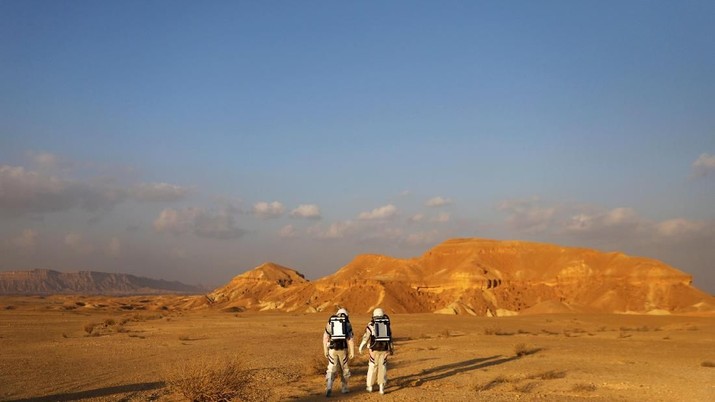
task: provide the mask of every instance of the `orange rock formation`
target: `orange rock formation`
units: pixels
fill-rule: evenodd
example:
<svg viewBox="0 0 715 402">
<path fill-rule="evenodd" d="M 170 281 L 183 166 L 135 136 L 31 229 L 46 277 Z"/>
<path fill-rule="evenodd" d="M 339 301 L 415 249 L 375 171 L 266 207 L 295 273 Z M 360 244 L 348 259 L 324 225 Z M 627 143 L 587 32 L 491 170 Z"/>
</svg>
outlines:
<svg viewBox="0 0 715 402">
<path fill-rule="evenodd" d="M 230 283 L 208 295 L 207 300 L 215 306 L 255 310 L 310 311 L 332 310 L 337 304 L 353 311 L 368 312 L 378 305 L 393 313 L 431 312 L 453 314 L 492 315 L 507 315 L 552 312 L 574 312 L 641 313 L 661 314 L 711 311 L 715 309 L 715 298 L 693 287 L 690 276 L 657 260 L 592 250 L 529 242 L 480 239 L 453 239 L 436 246 L 419 258 L 401 259 L 378 255 L 361 255 L 333 274 L 311 282 L 294 270 L 271 263 L 264 264 L 233 279 Z"/>
</svg>

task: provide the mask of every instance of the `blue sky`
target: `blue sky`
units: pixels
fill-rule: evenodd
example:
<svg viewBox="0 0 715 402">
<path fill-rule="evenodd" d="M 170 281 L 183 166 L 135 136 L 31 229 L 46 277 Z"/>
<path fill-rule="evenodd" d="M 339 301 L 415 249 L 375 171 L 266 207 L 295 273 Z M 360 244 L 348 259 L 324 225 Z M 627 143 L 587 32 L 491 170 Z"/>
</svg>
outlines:
<svg viewBox="0 0 715 402">
<path fill-rule="evenodd" d="M 185 2 L 5 1 L 0 7 L 0 268 L 117 271 L 215 286 L 268 260 L 289 266 L 313 279 L 335 271 L 361 252 L 412 257 L 451 237 L 480 237 L 542 241 L 657 258 L 694 275 L 696 286 L 715 292 L 715 51 L 715 5 L 712 1 L 376 2 Z"/>
</svg>

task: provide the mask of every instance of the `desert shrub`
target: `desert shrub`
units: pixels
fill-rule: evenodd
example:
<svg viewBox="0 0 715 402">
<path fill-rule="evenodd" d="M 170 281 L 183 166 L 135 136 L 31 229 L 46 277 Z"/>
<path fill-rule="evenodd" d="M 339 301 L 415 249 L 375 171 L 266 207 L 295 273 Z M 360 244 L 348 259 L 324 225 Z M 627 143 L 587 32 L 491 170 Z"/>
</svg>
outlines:
<svg viewBox="0 0 715 402">
<path fill-rule="evenodd" d="M 575 392 L 592 392 L 596 390 L 596 386 L 594 384 L 584 383 L 578 383 L 580 384 L 575 384 L 572 389 Z"/>
<path fill-rule="evenodd" d="M 489 390 L 499 385 L 510 382 L 510 381 L 507 377 L 503 376 L 499 376 L 485 384 L 476 386 L 474 391 L 480 392 Z"/>
<path fill-rule="evenodd" d="M 105 320 L 104 321 L 104 325 L 108 327 L 116 324 L 116 321 L 113 319 L 109 318 Z"/>
<path fill-rule="evenodd" d="M 701 363 L 702 368 L 703 367 L 708 367 L 712 368 L 715 367 L 715 362 L 709 361 L 705 361 Z"/>
<path fill-rule="evenodd" d="M 531 376 L 528 378 L 532 379 L 551 380 L 563 378 L 566 376 L 566 371 L 550 370 L 545 372 Z"/>
<path fill-rule="evenodd" d="M 5 310 L 15 310 L 16 308 L 16 306 L 10 305 L 9 305 L 5 307 Z"/>
<path fill-rule="evenodd" d="M 89 335 L 91 335 L 94 331 L 97 326 L 101 324 L 99 324 L 94 322 L 88 322 L 90 323 L 86 323 L 83 328 L 85 332 Z"/>
<path fill-rule="evenodd" d="M 516 356 L 520 357 L 533 354 L 538 352 L 538 351 L 542 350 L 541 348 L 529 347 L 524 343 L 520 343 L 515 345 L 514 352 Z"/>
<path fill-rule="evenodd" d="M 247 370 L 243 369 L 236 358 L 225 359 L 215 358 L 201 358 L 196 360 L 183 361 L 168 369 L 166 381 L 170 388 L 179 393 L 189 400 L 197 402 L 214 402 L 241 399 L 242 395 L 250 389 L 250 376 Z"/>
<path fill-rule="evenodd" d="M 528 383 L 520 385 L 516 385 L 514 386 L 514 390 L 521 393 L 529 393 L 535 389 L 538 385 L 538 383 L 536 382 L 528 382 Z"/>
<path fill-rule="evenodd" d="M 75 302 L 76 305 L 80 307 L 82 307 L 86 306 L 86 303 L 85 303 L 81 301 L 77 301 L 79 302 Z"/>
</svg>

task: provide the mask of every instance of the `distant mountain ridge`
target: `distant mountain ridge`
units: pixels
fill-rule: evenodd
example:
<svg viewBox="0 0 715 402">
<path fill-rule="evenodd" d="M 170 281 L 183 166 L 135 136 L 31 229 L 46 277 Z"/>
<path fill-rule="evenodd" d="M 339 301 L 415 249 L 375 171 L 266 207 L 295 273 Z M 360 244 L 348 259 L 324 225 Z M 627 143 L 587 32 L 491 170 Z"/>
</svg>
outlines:
<svg viewBox="0 0 715 402">
<path fill-rule="evenodd" d="M 309 282 L 298 271 L 269 262 L 236 277 L 228 284 L 209 293 L 206 298 L 209 307 L 262 311 L 314 312 L 330 310 L 338 306 L 345 306 L 351 311 L 367 313 L 377 306 L 395 313 L 433 313 L 496 316 L 552 312 L 583 312 L 657 314 L 715 312 L 715 297 L 692 286 L 692 277 L 658 260 L 619 253 L 541 243 L 468 238 L 448 240 L 432 248 L 420 257 L 405 259 L 373 254 L 359 255 L 335 273 Z"/>
<path fill-rule="evenodd" d="M 146 295 L 175 293 L 186 294 L 199 294 L 205 292 L 202 288 L 177 282 L 136 276 L 130 274 L 98 272 L 94 271 L 62 272 L 46 269 L 32 269 L 34 270 L 0 272 L 0 295 L 39 295 L 62 294 L 91 294 L 114 295 Z"/>
</svg>

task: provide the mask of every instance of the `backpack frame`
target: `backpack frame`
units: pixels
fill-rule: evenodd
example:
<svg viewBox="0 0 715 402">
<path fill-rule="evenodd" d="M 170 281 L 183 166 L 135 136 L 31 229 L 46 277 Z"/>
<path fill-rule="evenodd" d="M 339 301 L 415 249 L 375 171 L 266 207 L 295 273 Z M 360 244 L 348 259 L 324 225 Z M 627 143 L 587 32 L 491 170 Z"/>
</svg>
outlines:
<svg viewBox="0 0 715 402">
<path fill-rule="evenodd" d="M 372 318 L 374 334 L 373 332 L 374 342 L 391 342 L 391 334 L 390 319 L 386 316 Z"/>
<path fill-rule="evenodd" d="M 344 316 L 332 315 L 329 320 L 330 333 L 330 337 L 331 341 L 340 340 L 346 340 L 348 335 L 348 318 Z"/>
</svg>

